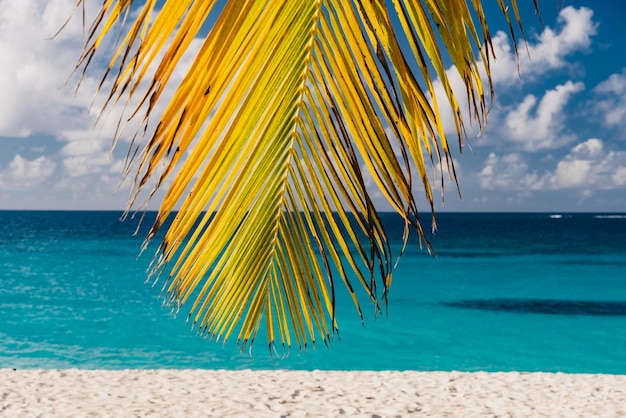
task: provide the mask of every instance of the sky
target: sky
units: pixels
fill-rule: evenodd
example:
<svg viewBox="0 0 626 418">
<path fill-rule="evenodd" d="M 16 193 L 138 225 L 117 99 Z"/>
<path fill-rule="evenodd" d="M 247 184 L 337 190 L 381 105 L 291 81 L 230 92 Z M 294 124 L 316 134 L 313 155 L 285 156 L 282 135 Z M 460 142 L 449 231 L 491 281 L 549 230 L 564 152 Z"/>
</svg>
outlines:
<svg viewBox="0 0 626 418">
<path fill-rule="evenodd" d="M 480 137 L 472 133 L 460 156 L 456 146 L 453 153 L 462 199 L 449 181 L 444 191 L 436 194 L 436 208 L 441 211 L 626 212 L 626 42 L 623 19 L 626 14 L 626 3 L 540 0 L 542 28 L 532 8 L 522 9 L 526 43 L 520 40 L 519 73 L 507 27 L 493 0 L 485 0 L 496 57 L 492 70 L 496 99 L 491 105 L 487 128 Z M 76 0 L 0 0 L 0 209 L 123 210 L 128 201 L 131 180 L 121 181 L 130 135 L 123 135 L 119 145 L 112 151 L 111 142 L 121 110 L 115 109 L 95 126 L 102 97 L 94 95 L 104 67 L 104 62 L 96 62 L 76 92 L 77 79 L 72 73 L 83 46 L 84 36 L 80 15 L 70 21 L 58 36 L 52 37 L 72 13 Z M 99 0 L 88 0 L 87 19 L 97 11 Z M 447 116 L 445 130 L 455 137 L 451 118 Z M 157 209 L 161 194 L 157 194 L 148 207 Z M 375 192 L 376 204 L 383 210 L 388 207 Z M 173 78 L 182 78 L 188 58 Z"/>
</svg>

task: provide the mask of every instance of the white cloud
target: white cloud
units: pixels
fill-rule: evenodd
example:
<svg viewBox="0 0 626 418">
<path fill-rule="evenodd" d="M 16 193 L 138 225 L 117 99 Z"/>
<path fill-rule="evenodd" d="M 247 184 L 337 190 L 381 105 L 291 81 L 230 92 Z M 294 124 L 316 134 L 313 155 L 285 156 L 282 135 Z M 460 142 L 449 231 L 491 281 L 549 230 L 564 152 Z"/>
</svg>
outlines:
<svg viewBox="0 0 626 418">
<path fill-rule="evenodd" d="M 71 14 L 75 1 L 71 0 L 57 0 L 46 2 L 34 0 L 0 1 L 0 57 L 2 57 L 2 71 L 0 71 L 0 89 L 2 96 L 0 103 L 0 136 L 26 137 L 34 132 L 55 133 L 61 129 L 88 125 L 89 121 L 85 119 L 86 100 L 82 98 L 75 98 L 71 89 L 64 86 L 77 60 L 83 44 L 82 24 L 79 19 L 74 18 L 56 38 L 51 39 Z M 95 1 L 87 1 L 87 11 L 96 12 Z"/>
<path fill-rule="evenodd" d="M 558 17 L 559 28 L 556 30 L 546 26 L 544 31 L 528 40 L 518 44 L 520 77 L 518 77 L 516 60 L 509 36 L 506 32 L 498 31 L 492 39 L 493 50 L 497 58 L 491 67 L 494 84 L 506 86 L 534 80 L 537 76 L 569 66 L 567 58 L 577 52 L 589 50 L 592 37 L 596 34 L 597 26 L 593 21 L 593 11 L 584 7 L 578 9 L 568 6 L 561 10 Z"/>
<path fill-rule="evenodd" d="M 595 89 L 596 92 L 601 93 L 610 93 L 618 95 L 626 94 L 626 69 L 622 69 L 622 74 L 613 74 L 606 80 L 598 84 L 598 85 Z"/>
<path fill-rule="evenodd" d="M 626 67 L 622 72 L 613 74 L 606 80 L 598 84 L 594 90 L 598 99 L 592 104 L 596 112 L 601 115 L 604 126 L 621 129 L 626 135 Z"/>
<path fill-rule="evenodd" d="M 626 150 L 607 150 L 603 141 L 596 138 L 592 138 L 573 147 L 570 152 L 557 162 L 552 170 L 540 174 L 532 168 L 521 154 L 510 154 L 498 157 L 495 153 L 490 154 L 479 175 L 481 187 L 485 189 L 538 190 L 579 189 L 590 193 L 596 190 L 622 188 L 626 183 Z"/>
<path fill-rule="evenodd" d="M 558 163 L 555 172 L 550 178 L 550 185 L 554 188 L 567 188 L 608 189 L 622 187 L 626 181 L 624 173 L 626 169 L 626 151 L 606 151 L 602 140 L 592 138 L 574 147 L 567 156 Z"/>
<path fill-rule="evenodd" d="M 572 141 L 575 137 L 571 135 L 562 133 L 564 129 L 562 112 L 572 95 L 585 89 L 583 83 L 574 83 L 570 81 L 546 92 L 540 101 L 533 95 L 526 96 L 516 109 L 509 112 L 505 118 L 505 127 L 501 135 L 506 135 L 503 139 L 516 142 L 522 150 L 531 151 L 557 148 Z"/>
<path fill-rule="evenodd" d="M 81 133 L 86 142 L 97 136 L 112 140 L 124 108 L 122 103 L 110 109 L 110 115 L 105 115 L 94 132 L 94 123 L 106 98 L 105 93 L 111 82 L 104 83 L 101 94 L 94 100 L 96 90 L 106 65 L 98 60 L 108 58 L 107 51 L 112 51 L 116 36 L 115 32 L 100 45 L 98 54 L 86 76 L 82 79 L 81 87 L 75 95 L 77 77 L 70 78 L 85 43 L 80 9 L 56 37 L 52 38 L 72 14 L 76 0 L 55 0 L 44 2 L 37 0 L 21 0 L 17 1 L 0 1 L 0 54 L 2 65 L 0 73 L 0 89 L 2 96 L 0 103 L 0 136 L 15 137 L 26 137 L 35 133 L 49 134 L 63 140 L 73 140 Z M 164 93 L 160 103 L 155 110 L 155 115 L 163 110 L 177 83 L 181 81 L 195 54 L 201 45 L 201 39 L 195 39 L 189 48 L 189 53 L 184 56 L 171 77 L 171 85 Z M 86 23 L 88 28 L 100 6 L 96 0 L 86 0 Z M 139 126 L 137 122 L 128 126 L 128 134 L 132 135 Z M 140 97 L 129 103 L 128 112 L 132 112 Z M 154 61 L 150 68 L 155 71 L 159 61 Z M 92 112 L 87 113 L 93 102 Z M 143 86 L 150 85 L 147 80 Z M 139 113 L 139 119 L 144 115 Z"/>
<path fill-rule="evenodd" d="M 593 138 L 586 141 L 575 146 L 571 151 L 570 155 L 579 158 L 583 158 L 596 159 L 602 156 L 604 146 L 602 140 Z"/>
<path fill-rule="evenodd" d="M 63 165 L 67 174 L 71 177 L 79 177 L 98 173 L 109 170 L 105 169 L 110 166 L 111 162 L 107 154 L 99 154 L 101 155 L 72 156 L 63 159 Z"/>
<path fill-rule="evenodd" d="M 541 184 L 541 180 L 535 172 L 529 172 L 529 166 L 522 155 L 515 153 L 499 156 L 491 152 L 482 169 L 478 174 L 481 188 L 490 190 L 499 189 L 528 190 L 540 188 Z"/>
<path fill-rule="evenodd" d="M 48 207 L 76 208 L 123 207 L 127 193 L 113 195 L 120 180 L 126 143 L 120 144 L 120 151 L 110 155 L 109 144 L 122 110 L 119 106 L 93 130 L 94 122 L 105 96 L 97 97 L 91 115 L 87 110 L 100 79 L 101 62 L 88 74 L 78 94 L 74 96 L 75 79 L 65 85 L 84 43 L 80 14 L 73 19 L 57 38 L 49 40 L 71 13 L 76 0 L 0 0 L 0 136 L 24 137 L 41 132 L 56 139 L 55 146 L 33 148 L 14 146 L 8 155 L 3 148 L 0 169 L 0 188 L 21 187 L 23 196 L 37 196 L 28 207 L 35 207 L 47 197 Z M 625 151 L 612 150 L 610 143 L 601 143 L 598 151 L 597 143 L 588 141 L 564 155 L 557 152 L 547 168 L 538 169 L 534 164 L 537 157 L 515 153 L 492 153 L 483 166 L 476 170 L 470 156 L 461 160 L 465 164 L 461 187 L 466 199 L 474 197 L 467 185 L 493 190 L 514 190 L 520 193 L 530 190 L 617 188 L 626 186 Z M 574 54 L 588 50 L 597 29 L 590 9 L 566 7 L 560 12 L 558 24 L 546 28 L 546 33 L 528 37 L 531 56 L 528 60 L 524 44 L 520 44 L 520 80 L 510 40 L 505 32 L 497 32 L 493 38 L 497 59 L 491 68 L 498 93 L 507 93 L 555 72 L 562 74 L 574 66 Z M 506 146 L 515 146 L 517 151 L 548 149 L 574 141 L 573 136 L 563 132 L 562 111 L 581 84 L 570 82 L 548 91 L 545 95 L 526 96 L 525 107 L 503 105 L 504 112 L 490 114 L 490 126 Z M 605 102 L 605 110 L 598 118 L 610 126 L 619 127 L 623 117 L 626 77 L 626 70 L 615 74 L 595 89 L 600 105 Z M 191 61 L 194 52 L 186 56 L 171 80 L 176 84 Z M 506 114 L 517 128 L 513 142 L 506 142 Z M 102 2 L 87 0 L 87 24 Z M 466 97 L 458 75 L 452 77 L 459 99 Z M 156 110 L 161 111 L 173 91 L 173 84 L 163 96 Z M 446 132 L 454 132 L 451 116 L 445 111 Z M 415 176 L 415 194 L 420 198 L 424 193 Z M 433 181 L 436 190 L 440 180 L 438 172 Z M 449 193 L 456 193 L 454 185 L 449 181 Z M 199 48 L 200 41 L 195 39 L 192 50 Z M 135 126 L 130 126 L 127 133 L 134 133 Z M 48 149 L 51 154 L 38 157 Z M 457 201 L 453 198 L 447 200 L 449 205 Z M 377 202 L 386 200 L 377 194 Z M 129 189 L 128 180 L 122 188 Z"/>
<path fill-rule="evenodd" d="M 576 52 L 585 51 L 591 46 L 591 37 L 597 33 L 597 25 L 592 21 L 593 11 L 585 7 L 576 8 L 569 6 L 560 11 L 557 22 L 562 25 L 559 32 L 548 27 L 538 36 L 535 44 L 529 43 L 530 58 L 525 52 L 524 46 L 520 43 L 520 70 L 523 77 L 526 72 L 533 75 L 541 75 L 549 70 L 562 68 L 568 65 L 566 58 Z"/>
<path fill-rule="evenodd" d="M 626 166 L 619 166 L 614 172 L 611 177 L 611 179 L 615 185 L 619 186 L 623 186 L 626 185 Z"/>
<path fill-rule="evenodd" d="M 111 81 L 105 82 L 101 94 L 93 99 L 106 65 L 103 61 L 112 49 L 117 33 L 105 39 L 90 69 L 82 80 L 80 89 L 76 92 L 77 77 L 69 79 L 85 43 L 80 9 L 56 37 L 52 38 L 69 18 L 75 6 L 76 0 L 52 0 L 44 2 L 40 0 L 0 0 L 0 137 L 16 138 L 8 141 L 30 141 L 34 138 L 54 138 L 55 146 L 39 147 L 40 152 L 30 150 L 29 156 L 54 149 L 41 160 L 42 167 L 59 167 L 49 174 L 47 190 L 72 191 L 85 203 L 90 193 L 102 195 L 103 204 L 110 205 L 111 197 L 122 178 L 123 161 L 118 158 L 124 155 L 131 137 L 138 129 L 143 114 L 139 112 L 137 120 L 129 124 L 121 139 L 120 152 L 111 153 L 111 143 L 124 112 L 125 99 L 108 111 L 94 129 L 95 121 L 102 108 Z M 155 115 L 162 112 L 202 43 L 202 39 L 195 39 L 172 75 L 171 81 L 154 110 Z M 12 166 L 2 171 L 2 181 L 7 184 L 12 182 L 20 164 L 37 167 L 24 158 L 25 147 L 14 145 L 11 154 L 1 155 L 7 163 L 13 158 Z M 86 29 L 101 6 L 98 0 L 86 0 Z M 140 100 L 138 95 L 128 105 L 124 122 Z M 19 182 L 20 187 L 34 187 L 42 184 L 32 180 Z M 158 64 L 158 58 L 150 67 L 154 71 Z M 130 182 L 126 181 L 122 187 L 128 189 Z M 136 92 L 142 93 L 142 86 Z"/>
<path fill-rule="evenodd" d="M 0 172 L 0 189 L 11 190 L 20 190 L 29 189 L 40 184 L 53 174 L 56 164 L 44 156 L 41 156 L 33 160 L 27 160 L 17 153 L 6 169 Z"/>
<path fill-rule="evenodd" d="M 596 33 L 597 25 L 592 21 L 593 13 L 590 9 L 583 7 L 577 9 L 569 6 L 559 12 L 557 30 L 546 26 L 542 33 L 528 40 L 527 44 L 522 42 L 518 43 L 519 59 L 519 76 L 515 54 L 508 34 L 502 31 L 496 32 L 492 39 L 493 48 L 496 58 L 491 65 L 491 75 L 497 93 L 505 90 L 521 86 L 526 83 L 536 80 L 539 76 L 568 67 L 568 58 L 577 52 L 588 50 L 591 44 L 591 39 Z M 461 113 L 466 121 L 470 121 L 464 85 L 456 67 L 452 66 L 446 72 L 459 102 Z M 439 102 L 446 133 L 451 134 L 456 133 L 452 113 L 449 108 L 446 97 L 441 82 L 437 79 L 433 84 Z M 495 125 L 494 120 L 495 115 L 491 113 L 489 121 L 490 125 Z M 480 61 L 478 65 L 483 66 Z"/>
</svg>

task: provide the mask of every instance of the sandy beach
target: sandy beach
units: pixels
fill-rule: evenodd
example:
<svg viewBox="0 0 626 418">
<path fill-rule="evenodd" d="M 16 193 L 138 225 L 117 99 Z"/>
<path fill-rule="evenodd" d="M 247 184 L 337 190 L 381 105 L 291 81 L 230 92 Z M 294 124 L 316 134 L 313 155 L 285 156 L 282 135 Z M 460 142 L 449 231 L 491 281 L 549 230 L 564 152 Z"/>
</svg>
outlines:
<svg viewBox="0 0 626 418">
<path fill-rule="evenodd" d="M 2 369 L 0 373 L 0 417 L 72 417 L 76 416 L 111 417 L 326 417 L 335 416 L 372 417 L 414 416 L 459 417 L 626 417 L 626 375 L 602 375 L 535 373 L 383 372 L 285 371 L 139 370 L 110 371 L 100 370 L 22 370 Z"/>
</svg>

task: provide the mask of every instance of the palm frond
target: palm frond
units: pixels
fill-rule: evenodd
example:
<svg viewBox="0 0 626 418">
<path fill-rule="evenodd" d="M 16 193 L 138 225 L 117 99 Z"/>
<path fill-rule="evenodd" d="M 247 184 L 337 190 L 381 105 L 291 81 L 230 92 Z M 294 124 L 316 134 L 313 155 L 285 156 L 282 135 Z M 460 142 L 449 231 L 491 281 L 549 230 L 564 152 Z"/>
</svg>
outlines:
<svg viewBox="0 0 626 418">
<path fill-rule="evenodd" d="M 385 303 L 392 275 L 392 255 L 385 230 L 366 186 L 370 178 L 410 228 L 423 238 L 411 169 L 415 168 L 433 214 L 433 195 L 429 167 L 439 165 L 455 173 L 432 80 L 439 78 L 453 112 L 459 143 L 463 140 L 465 121 L 445 70 L 446 59 L 456 66 L 464 83 L 473 118 L 482 126 L 488 108 L 481 74 L 489 75 L 490 34 L 479 0 L 375 1 L 371 0 L 227 1 L 223 7 L 218 1 L 166 0 L 158 11 L 156 0 L 146 1 L 139 10 L 130 10 L 136 3 L 128 0 L 104 0 L 78 66 L 86 69 L 108 33 L 130 14 L 134 20 L 123 34 L 104 77 L 113 80 L 104 109 L 135 98 L 140 104 L 131 117 L 142 118 L 145 128 L 179 62 L 210 17 L 217 17 L 188 71 L 146 141 L 131 160 L 136 173 L 134 197 L 156 180 L 157 187 L 171 181 L 148 239 L 152 238 L 175 208 L 180 205 L 158 251 L 157 271 L 171 261 L 171 273 L 167 281 L 168 301 L 178 307 L 190 303 L 190 316 L 200 332 L 225 341 L 235 332 L 242 348 L 252 342 L 264 323 L 269 344 L 304 346 L 320 337 L 325 343 L 337 327 L 335 316 L 336 281 L 342 281 L 351 294 L 358 312 L 362 316 L 356 286 L 361 287 L 377 311 Z"/>
</svg>

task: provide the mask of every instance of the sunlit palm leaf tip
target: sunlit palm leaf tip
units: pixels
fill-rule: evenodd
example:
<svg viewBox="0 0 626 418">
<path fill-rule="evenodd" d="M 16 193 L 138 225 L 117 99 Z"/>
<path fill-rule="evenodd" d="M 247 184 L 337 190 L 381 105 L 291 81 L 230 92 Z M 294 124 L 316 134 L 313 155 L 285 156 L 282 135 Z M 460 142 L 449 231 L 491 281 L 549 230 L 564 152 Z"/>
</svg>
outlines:
<svg viewBox="0 0 626 418">
<path fill-rule="evenodd" d="M 344 282 L 360 315 L 359 292 L 361 287 L 377 313 L 381 308 L 379 282 L 385 304 L 391 280 L 391 251 L 385 230 L 370 195 L 372 182 L 393 207 L 423 238 L 414 190 L 416 170 L 432 213 L 434 205 L 429 167 L 455 174 L 438 101 L 447 101 L 452 108 L 459 143 L 464 140 L 464 122 L 459 103 L 445 69 L 450 62 L 455 65 L 465 85 L 471 116 L 482 128 L 487 110 L 482 74 L 489 80 L 490 36 L 480 2 L 460 0 L 391 1 L 391 6 L 381 1 L 228 1 L 223 7 L 218 1 L 166 0 L 158 11 L 154 0 L 135 10 L 131 1 L 105 0 L 92 28 L 79 65 L 86 67 L 104 42 L 106 33 L 118 30 L 117 22 L 131 15 L 101 85 L 110 91 L 102 112 L 120 101 L 128 105 L 130 118 L 141 118 L 150 139 L 129 152 L 128 171 L 133 167 L 136 173 L 131 205 L 139 195 L 170 182 L 156 221 L 148 238 L 152 238 L 176 207 L 180 206 L 159 248 L 154 271 L 160 271 L 172 260 L 167 281 L 168 301 L 179 307 L 190 302 L 190 318 L 198 331 L 225 342 L 234 332 L 242 349 L 253 341 L 264 324 L 269 344 L 305 346 L 320 337 L 325 344 L 338 327 L 335 318 L 336 282 Z M 171 97 L 164 94 L 185 54 L 196 37 L 204 39 L 187 72 Z M 435 96 L 434 78 L 439 78 L 446 97 Z M 148 123 L 150 114 L 159 119 L 155 129 Z M 203 27 L 211 20 L 211 29 L 205 36 Z M 519 23 L 516 1 L 511 2 Z M 123 122 L 115 140 L 123 134 Z"/>
</svg>

